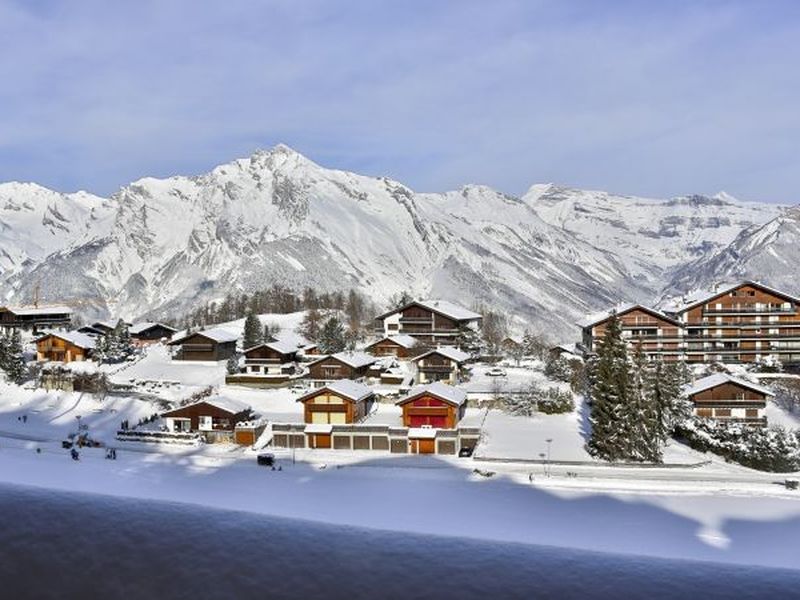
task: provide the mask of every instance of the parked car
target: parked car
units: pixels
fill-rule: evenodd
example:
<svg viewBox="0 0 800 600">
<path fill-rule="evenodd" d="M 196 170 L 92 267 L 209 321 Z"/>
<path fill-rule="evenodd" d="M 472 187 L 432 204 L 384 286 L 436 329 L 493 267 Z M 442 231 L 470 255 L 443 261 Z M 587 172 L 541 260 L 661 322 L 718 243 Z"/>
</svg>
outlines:
<svg viewBox="0 0 800 600">
<path fill-rule="evenodd" d="M 266 466 L 270 467 L 274 466 L 275 458 L 274 454 L 270 453 L 262 453 L 257 455 L 257 464 L 260 466 Z"/>
<path fill-rule="evenodd" d="M 469 447 L 462 447 L 459 451 L 458 456 L 461 457 L 471 457 L 473 453 L 474 449 L 475 448 Z"/>
<path fill-rule="evenodd" d="M 486 375 L 488 376 L 495 377 L 505 377 L 507 372 L 503 369 L 498 367 L 494 367 L 486 371 Z"/>
</svg>

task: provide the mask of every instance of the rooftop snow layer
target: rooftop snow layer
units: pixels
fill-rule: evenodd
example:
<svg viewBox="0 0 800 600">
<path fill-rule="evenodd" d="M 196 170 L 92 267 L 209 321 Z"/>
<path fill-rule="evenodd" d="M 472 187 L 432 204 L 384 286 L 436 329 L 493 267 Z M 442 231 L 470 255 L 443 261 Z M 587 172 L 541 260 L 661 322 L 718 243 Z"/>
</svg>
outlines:
<svg viewBox="0 0 800 600">
<path fill-rule="evenodd" d="M 471 355 L 458 349 L 458 348 L 451 346 L 443 346 L 433 349 L 413 359 L 416 361 L 420 360 L 432 354 L 438 354 L 458 363 L 462 363 L 470 359 Z"/>
<path fill-rule="evenodd" d="M 396 404 L 402 404 L 410 401 L 423 394 L 429 394 L 455 405 L 460 406 L 466 402 L 467 396 L 466 391 L 438 381 L 433 383 L 424 385 L 416 386 L 410 390 L 409 394 L 397 401 Z"/>
<path fill-rule="evenodd" d="M 348 398 L 356 402 L 360 402 L 373 394 L 372 389 L 364 384 L 347 379 L 336 380 L 320 388 L 315 389 L 298 398 L 297 401 L 303 401 L 306 399 L 318 394 L 322 390 L 328 390 L 346 398 Z"/>
<path fill-rule="evenodd" d="M 767 388 L 739 378 L 734 377 L 725 373 L 716 373 L 700 379 L 684 387 L 684 392 L 688 395 L 692 395 L 727 383 L 731 383 L 770 396 L 774 396 L 773 392 Z"/>
</svg>

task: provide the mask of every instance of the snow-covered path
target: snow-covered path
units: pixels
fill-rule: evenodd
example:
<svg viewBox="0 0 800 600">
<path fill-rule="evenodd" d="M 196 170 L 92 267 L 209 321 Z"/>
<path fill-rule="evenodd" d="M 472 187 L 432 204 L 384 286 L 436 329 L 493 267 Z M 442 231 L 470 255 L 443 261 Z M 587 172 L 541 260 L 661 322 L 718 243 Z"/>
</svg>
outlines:
<svg viewBox="0 0 800 600">
<path fill-rule="evenodd" d="M 769 478 L 704 474 L 694 470 L 696 479 L 684 479 L 688 472 L 666 469 L 639 477 L 629 469 L 594 469 L 570 478 L 556 466 L 550 479 L 537 472 L 530 482 L 530 470 L 514 465 L 492 465 L 455 458 L 398 456 L 380 453 L 297 452 L 295 465 L 288 451 L 279 453 L 280 472 L 256 466 L 253 454 L 232 447 L 220 446 L 152 452 L 119 451 L 117 461 L 105 460 L 102 449 L 84 449 L 77 463 L 57 445 L 6 439 L 0 441 L 0 481 L 56 489 L 182 502 L 346 525 L 639 554 L 800 568 L 795 542 L 800 534 L 800 496 L 770 482 Z M 491 478 L 472 472 L 474 467 L 496 471 Z"/>
</svg>

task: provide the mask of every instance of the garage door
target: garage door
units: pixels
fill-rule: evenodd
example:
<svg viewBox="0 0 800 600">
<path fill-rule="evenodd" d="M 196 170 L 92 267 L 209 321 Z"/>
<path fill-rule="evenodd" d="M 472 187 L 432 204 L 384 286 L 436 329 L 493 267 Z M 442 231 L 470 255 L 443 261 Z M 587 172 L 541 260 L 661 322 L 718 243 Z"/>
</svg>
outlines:
<svg viewBox="0 0 800 600">
<path fill-rule="evenodd" d="M 422 439 L 418 441 L 418 452 L 421 454 L 431 454 L 435 453 L 435 439 Z"/>
<path fill-rule="evenodd" d="M 331 448 L 331 434 L 314 434 L 314 448 Z"/>
</svg>

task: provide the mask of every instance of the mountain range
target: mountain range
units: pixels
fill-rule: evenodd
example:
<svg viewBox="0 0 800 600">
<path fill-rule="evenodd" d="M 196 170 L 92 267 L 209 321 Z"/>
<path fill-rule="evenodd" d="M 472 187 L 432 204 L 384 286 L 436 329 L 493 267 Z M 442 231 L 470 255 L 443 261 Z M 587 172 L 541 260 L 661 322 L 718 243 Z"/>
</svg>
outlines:
<svg viewBox="0 0 800 600">
<path fill-rule="evenodd" d="M 253 291 L 278 282 L 293 288 L 313 286 L 323 291 L 361 289 L 381 304 L 402 290 L 417 296 L 438 297 L 470 306 L 490 305 L 513 316 L 518 327 L 527 324 L 556 338 L 571 339 L 578 333 L 574 324 L 584 314 L 625 301 L 648 302 L 722 279 L 747 277 L 800 293 L 800 282 L 794 277 L 800 231 L 800 209 L 765 203 L 744 203 L 724 194 L 656 200 L 536 184 L 519 198 L 476 184 L 446 193 L 419 193 L 392 179 L 327 169 L 283 145 L 219 166 L 202 176 L 139 179 L 106 199 L 86 193 L 62 194 L 31 183 L 0 183 L 0 293 L 7 304 L 29 303 L 36 294 L 45 302 L 65 302 L 87 318 L 175 318 L 201 302 L 216 300 L 229 291 Z"/>
</svg>

